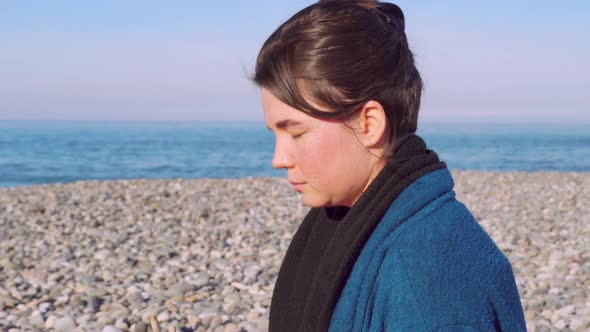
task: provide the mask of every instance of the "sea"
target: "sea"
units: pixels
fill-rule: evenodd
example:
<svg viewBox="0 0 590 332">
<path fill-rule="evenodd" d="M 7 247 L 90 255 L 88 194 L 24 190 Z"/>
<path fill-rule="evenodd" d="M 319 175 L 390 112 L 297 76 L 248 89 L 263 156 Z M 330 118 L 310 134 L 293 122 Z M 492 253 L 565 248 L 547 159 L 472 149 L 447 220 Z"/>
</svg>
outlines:
<svg viewBox="0 0 590 332">
<path fill-rule="evenodd" d="M 284 176 L 286 171 L 272 169 L 271 162 L 274 146 L 274 136 L 263 123 L 150 122 L 67 121 L 0 121 L 0 187 L 10 187 L 92 180 L 133 179 L 145 178 L 158 179 L 231 178 Z M 418 133 L 451 169 L 491 171 L 525 171 L 590 172 L 590 124 L 547 124 L 445 123 L 421 123 Z"/>
</svg>

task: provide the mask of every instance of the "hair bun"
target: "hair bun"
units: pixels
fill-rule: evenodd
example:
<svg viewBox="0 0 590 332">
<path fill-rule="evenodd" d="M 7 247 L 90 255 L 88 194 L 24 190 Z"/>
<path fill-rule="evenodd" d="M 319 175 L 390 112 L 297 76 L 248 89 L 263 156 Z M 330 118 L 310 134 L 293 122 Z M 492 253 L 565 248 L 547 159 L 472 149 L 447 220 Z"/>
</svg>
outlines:
<svg viewBox="0 0 590 332">
<path fill-rule="evenodd" d="M 378 8 L 379 11 L 385 15 L 387 23 L 391 24 L 395 30 L 401 33 L 405 33 L 405 20 L 403 12 L 400 7 L 392 3 L 388 3 L 380 2 Z"/>
</svg>

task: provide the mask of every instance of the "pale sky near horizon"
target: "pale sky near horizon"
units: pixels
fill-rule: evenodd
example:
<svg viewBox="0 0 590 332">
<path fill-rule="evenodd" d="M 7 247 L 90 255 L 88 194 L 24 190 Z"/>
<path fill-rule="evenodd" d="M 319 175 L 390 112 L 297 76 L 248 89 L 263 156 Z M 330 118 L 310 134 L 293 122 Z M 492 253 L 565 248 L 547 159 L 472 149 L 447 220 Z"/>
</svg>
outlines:
<svg viewBox="0 0 590 332">
<path fill-rule="evenodd" d="M 263 121 L 258 90 L 249 80 L 259 48 L 270 33 L 297 11 L 314 2 L 301 0 L 277 1 L 92 1 L 24 1 L 0 1 L 0 120 L 151 120 L 212 121 Z M 405 0 L 396 2 L 405 12 L 408 38 L 425 83 L 421 113 L 423 120 L 459 122 L 551 122 L 590 123 L 590 1 L 559 1 L 417 1 Z"/>
</svg>

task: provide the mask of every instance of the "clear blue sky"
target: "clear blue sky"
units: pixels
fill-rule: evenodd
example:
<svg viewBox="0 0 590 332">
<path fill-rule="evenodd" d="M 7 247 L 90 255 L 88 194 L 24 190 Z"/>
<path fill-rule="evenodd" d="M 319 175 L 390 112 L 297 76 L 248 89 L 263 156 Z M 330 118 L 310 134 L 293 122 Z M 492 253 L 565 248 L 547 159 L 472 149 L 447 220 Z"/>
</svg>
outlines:
<svg viewBox="0 0 590 332">
<path fill-rule="evenodd" d="M 257 88 L 248 81 L 258 50 L 268 35 L 283 21 L 314 1 L 66 1 L 22 1 L 0 1 L 0 119 L 146 120 L 263 121 Z M 397 2 L 406 13 L 406 31 L 425 82 L 425 88 L 421 118 L 434 121 L 557 122 L 590 122 L 590 2 L 581 0 L 563 1 L 424 1 L 406 0 Z"/>
</svg>

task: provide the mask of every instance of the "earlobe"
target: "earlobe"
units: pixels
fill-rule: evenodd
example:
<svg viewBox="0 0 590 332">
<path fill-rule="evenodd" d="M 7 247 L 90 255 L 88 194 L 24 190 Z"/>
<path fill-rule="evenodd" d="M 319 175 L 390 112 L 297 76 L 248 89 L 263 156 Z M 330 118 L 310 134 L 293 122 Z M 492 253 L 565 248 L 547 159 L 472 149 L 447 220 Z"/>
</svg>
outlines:
<svg viewBox="0 0 590 332">
<path fill-rule="evenodd" d="M 384 140 L 387 127 L 387 120 L 384 108 L 379 102 L 372 100 L 364 104 L 362 108 L 358 119 L 361 131 L 359 133 L 359 137 L 361 141 L 366 148 L 381 148 L 385 144 Z"/>
</svg>

